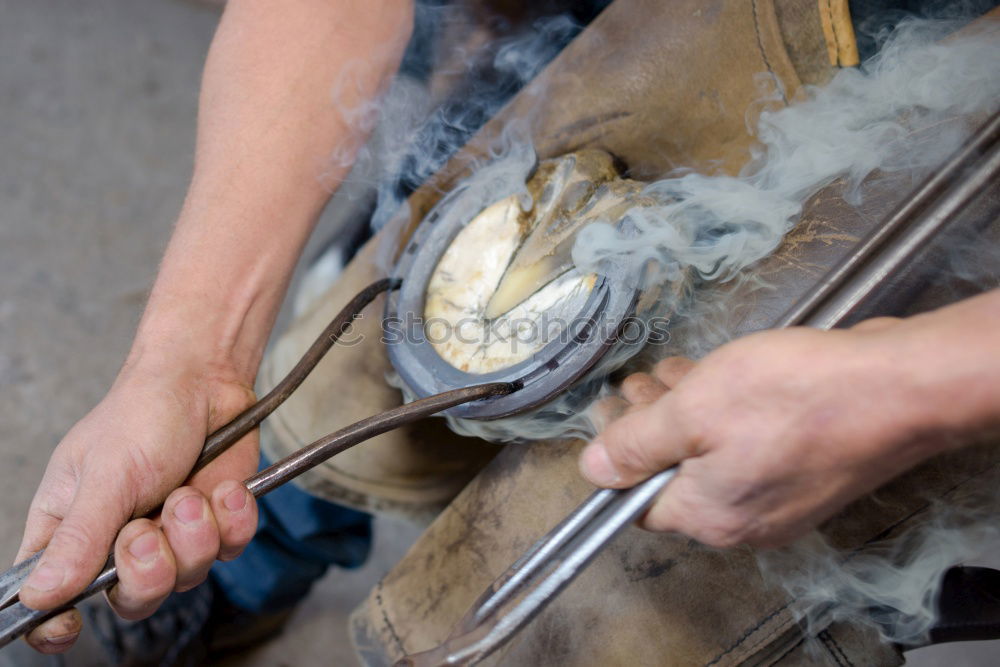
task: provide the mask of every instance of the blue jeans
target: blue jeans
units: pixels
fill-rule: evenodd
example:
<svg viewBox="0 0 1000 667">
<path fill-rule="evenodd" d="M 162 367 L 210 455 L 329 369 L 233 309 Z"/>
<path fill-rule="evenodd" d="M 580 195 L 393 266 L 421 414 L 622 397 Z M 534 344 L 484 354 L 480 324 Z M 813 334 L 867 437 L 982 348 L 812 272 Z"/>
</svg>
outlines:
<svg viewBox="0 0 1000 667">
<path fill-rule="evenodd" d="M 371 515 L 316 498 L 291 483 L 272 491 L 258 501 L 259 515 L 258 533 L 242 554 L 233 561 L 216 563 L 211 570 L 211 576 L 231 603 L 247 611 L 255 613 L 270 613 L 290 608 L 303 599 L 331 565 L 347 568 L 357 567 L 365 561 L 371 546 Z M 261 468 L 270 464 L 262 459 Z"/>
</svg>

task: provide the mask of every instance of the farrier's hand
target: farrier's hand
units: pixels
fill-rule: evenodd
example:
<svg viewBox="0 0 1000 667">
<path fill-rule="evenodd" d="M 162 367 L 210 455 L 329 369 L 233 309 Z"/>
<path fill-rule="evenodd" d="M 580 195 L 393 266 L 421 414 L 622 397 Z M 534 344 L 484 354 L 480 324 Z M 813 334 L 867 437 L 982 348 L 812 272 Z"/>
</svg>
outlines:
<svg viewBox="0 0 1000 667">
<path fill-rule="evenodd" d="M 177 365 L 178 354 L 162 365 L 142 361 L 127 368 L 105 400 L 67 435 L 52 458 L 31 509 L 20 557 L 49 544 L 39 570 L 22 594 L 26 604 L 49 608 L 69 599 L 97 574 L 121 526 L 165 500 L 162 530 L 143 519 L 127 524 L 114 544 L 120 582 L 110 596 L 118 611 L 131 619 L 149 614 L 171 589 L 192 586 L 203 578 L 214 556 L 231 557 L 248 541 L 255 527 L 256 503 L 237 485 L 257 467 L 257 437 L 248 437 L 201 472 L 189 487 L 170 492 L 185 480 L 209 432 L 240 412 L 251 400 L 250 386 L 300 252 L 335 186 L 345 177 L 370 128 L 354 111 L 370 108 L 397 69 L 412 30 L 413 0 L 297 1 L 247 0 L 228 4 L 211 47 L 202 80 L 194 170 L 188 193 L 137 333 L 138 349 L 157 350 L 180 341 L 184 353 L 200 347 L 201 359 L 226 359 L 224 364 Z M 30 641 L 50 653 L 69 647 L 51 642 L 57 634 L 71 638 L 79 628 L 79 616 L 63 616 L 36 630 Z"/>
<path fill-rule="evenodd" d="M 808 530 L 849 502 L 942 448 L 942 439 L 932 435 L 942 422 L 928 417 L 934 414 L 935 377 L 947 388 L 958 385 L 950 375 L 976 373 L 973 368 L 933 368 L 934 342 L 948 342 L 947 325 L 928 316 L 907 320 L 872 320 L 850 330 L 824 332 L 799 328 L 761 333 L 725 345 L 698 363 L 676 358 L 661 362 L 653 375 L 631 376 L 622 387 L 624 395 L 634 406 L 604 429 L 582 455 L 581 467 L 585 476 L 599 486 L 628 487 L 680 461 L 680 472 L 645 516 L 642 525 L 653 530 L 681 532 L 709 545 L 725 547 L 746 543 L 758 546 L 780 546 Z"/>
<path fill-rule="evenodd" d="M 150 615 L 171 591 L 188 589 L 204 580 L 214 559 L 235 557 L 251 538 L 256 528 L 256 503 L 240 482 L 254 472 L 258 461 L 257 435 L 248 436 L 180 488 L 197 458 L 207 435 L 253 402 L 252 390 L 217 370 L 140 362 L 125 368 L 103 401 L 72 428 L 54 452 L 31 505 L 18 561 L 45 547 L 45 554 L 21 591 L 21 598 L 29 607 L 47 609 L 64 603 L 76 595 L 98 574 L 113 546 L 119 582 L 109 593 L 109 600 L 119 615 L 132 620 Z M 81 629 L 80 615 L 74 610 L 49 621 L 30 634 L 28 642 L 41 652 L 54 653 L 68 649 Z M 164 502 L 159 523 L 140 517 Z"/>
</svg>

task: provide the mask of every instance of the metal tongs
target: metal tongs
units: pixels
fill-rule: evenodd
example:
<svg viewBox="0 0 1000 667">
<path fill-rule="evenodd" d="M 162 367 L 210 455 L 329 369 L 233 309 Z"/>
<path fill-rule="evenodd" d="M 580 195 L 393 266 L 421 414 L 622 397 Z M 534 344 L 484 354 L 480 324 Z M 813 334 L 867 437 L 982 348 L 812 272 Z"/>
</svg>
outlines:
<svg viewBox="0 0 1000 667">
<path fill-rule="evenodd" d="M 455 627 L 447 640 L 432 650 L 407 656 L 396 663 L 396 667 L 429 667 L 473 664 L 486 657 L 505 643 L 531 620 L 590 564 L 592 560 L 619 532 L 643 514 L 676 474 L 676 467 L 672 467 L 631 488 L 623 490 L 603 489 L 595 492 L 522 556 L 481 595 Z"/>
<path fill-rule="evenodd" d="M 821 282 L 774 323 L 775 329 L 799 325 L 828 330 L 852 321 L 919 259 L 937 236 L 954 228 L 963 210 L 993 184 L 1000 173 L 1000 115 L 992 116 L 961 149 L 915 190 L 856 250 L 828 273 Z M 524 554 L 478 598 L 444 643 L 430 650 L 401 658 L 397 666 L 472 665 L 497 651 L 551 602 L 623 528 L 641 515 L 677 473 L 672 467 L 627 490 L 598 490 Z M 478 385 L 434 395 L 363 420 L 323 438 L 251 477 L 245 485 L 257 498 L 339 452 L 380 433 L 466 402 L 509 394 L 521 388 L 521 382 Z M 366 288 L 332 322 L 287 377 L 263 399 L 210 437 L 194 470 L 200 469 L 256 426 L 294 391 L 365 305 L 383 291 L 398 288 L 398 281 L 382 280 Z M 117 579 L 112 561 L 85 591 L 64 608 L 42 612 L 29 609 L 16 600 L 21 584 L 41 554 L 37 554 L 0 575 L 0 647 L 96 592 L 110 588 Z"/>
<path fill-rule="evenodd" d="M 997 182 L 1000 166 L 1000 113 L 995 114 L 944 164 L 929 177 L 841 262 L 774 323 L 773 328 L 804 326 L 825 330 L 848 324 L 869 311 L 887 291 L 931 249 L 934 239 L 957 227 L 964 209 Z M 408 655 L 397 662 L 396 667 L 429 667 L 476 664 L 499 649 L 548 605 L 622 529 L 643 514 L 678 472 L 674 466 L 629 489 L 596 491 L 495 580 L 475 602 L 443 643 L 428 651 Z"/>
<path fill-rule="evenodd" d="M 372 437 L 464 403 L 508 394 L 520 388 L 520 382 L 475 385 L 426 397 L 362 420 L 326 436 L 251 476 L 245 483 L 248 490 L 257 498 L 343 451 Z M 200 470 L 256 427 L 294 392 L 365 307 L 382 292 L 398 288 L 400 280 L 382 279 L 362 290 L 332 321 L 287 376 L 263 398 L 227 424 L 209 436 L 191 474 Z M 113 557 L 109 557 L 104 569 L 84 591 L 64 606 L 50 610 L 34 610 L 21 603 L 18 598 L 23 583 L 42 555 L 41 551 L 0 574 L 0 648 L 27 633 L 45 621 L 98 592 L 108 590 L 118 581 Z"/>
</svg>

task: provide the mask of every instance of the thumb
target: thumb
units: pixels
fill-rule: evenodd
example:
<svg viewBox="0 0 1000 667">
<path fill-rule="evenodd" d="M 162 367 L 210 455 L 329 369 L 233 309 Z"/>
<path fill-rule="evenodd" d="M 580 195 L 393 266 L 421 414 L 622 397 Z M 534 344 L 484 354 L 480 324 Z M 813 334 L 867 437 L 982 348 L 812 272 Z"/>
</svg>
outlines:
<svg viewBox="0 0 1000 667">
<path fill-rule="evenodd" d="M 120 486 L 120 480 L 110 479 L 83 478 L 72 504 L 64 519 L 55 530 L 39 562 L 22 587 L 20 598 L 27 606 L 37 609 L 47 609 L 66 603 L 82 591 L 94 579 L 106 562 L 115 536 L 130 514 L 129 504 L 124 501 Z"/>
<path fill-rule="evenodd" d="M 642 408 L 629 413 L 613 422 L 587 446 L 581 454 L 580 467 L 583 476 L 597 486 L 616 488 L 630 487 L 675 464 L 685 457 L 686 446 L 677 430 L 672 427 L 670 395 L 665 395 L 659 400 Z"/>
</svg>

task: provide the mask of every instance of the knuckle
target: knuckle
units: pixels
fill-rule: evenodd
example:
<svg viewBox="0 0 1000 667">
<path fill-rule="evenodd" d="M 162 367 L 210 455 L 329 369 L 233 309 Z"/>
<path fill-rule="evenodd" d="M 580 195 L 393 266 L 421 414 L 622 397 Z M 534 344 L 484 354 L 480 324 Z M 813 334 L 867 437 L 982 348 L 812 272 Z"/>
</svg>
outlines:
<svg viewBox="0 0 1000 667">
<path fill-rule="evenodd" d="M 648 530 L 655 532 L 667 532 L 676 530 L 675 522 L 672 518 L 672 513 L 667 503 L 661 498 L 650 509 L 642 519 L 642 526 Z"/>
<path fill-rule="evenodd" d="M 181 593 L 189 591 L 204 583 L 207 578 L 207 570 L 196 577 L 188 577 L 183 583 L 179 583 L 174 589 L 175 592 Z"/>
<path fill-rule="evenodd" d="M 227 552 L 236 549 L 241 550 L 252 540 L 256 527 L 256 522 L 248 520 L 235 520 L 224 523 L 221 527 L 220 534 L 220 545 L 222 550 Z"/>
<path fill-rule="evenodd" d="M 184 579 L 192 572 L 197 571 L 213 561 L 219 552 L 221 542 L 218 533 L 213 529 L 212 533 L 206 532 L 185 540 L 174 540 L 170 545 L 176 564 L 178 578 Z"/>
<path fill-rule="evenodd" d="M 704 448 L 704 444 L 710 441 L 710 432 L 714 421 L 709 411 L 711 403 L 703 400 L 697 392 L 677 390 L 670 396 L 674 407 L 671 413 L 673 426 L 681 437 L 680 441 L 687 444 L 689 450 L 683 453 L 685 458 L 693 455 Z"/>
<path fill-rule="evenodd" d="M 619 470 L 633 472 L 644 472 L 652 470 L 649 446 L 641 442 L 633 432 L 629 432 L 619 443 L 617 447 L 611 445 L 608 449 L 608 456 Z"/>
<path fill-rule="evenodd" d="M 34 649 L 47 654 L 60 653 L 71 647 L 82 628 L 82 618 L 80 612 L 74 608 L 47 621 L 26 636 L 26 640 Z"/>
<path fill-rule="evenodd" d="M 747 529 L 746 523 L 739 518 L 728 512 L 724 512 L 720 515 L 716 516 L 715 520 L 702 526 L 694 536 L 699 541 L 709 546 L 724 549 L 728 549 L 746 543 Z"/>
<path fill-rule="evenodd" d="M 640 392 L 648 387 L 652 383 L 652 378 L 645 373 L 633 373 L 624 379 L 621 384 L 622 392 L 626 394 Z"/>
<path fill-rule="evenodd" d="M 647 522 L 651 530 L 663 530 L 668 528 L 684 534 L 709 547 L 727 549 L 746 543 L 750 522 L 745 520 L 744 513 L 733 507 L 712 502 L 700 488 L 696 481 L 682 476 L 663 494 L 658 502 L 660 507 L 653 507 L 658 513 L 651 512 Z"/>
<path fill-rule="evenodd" d="M 154 487 L 163 476 L 163 466 L 155 461 L 149 454 L 144 447 L 136 446 L 127 449 L 129 467 L 137 483 L 133 486 L 136 494 L 141 494 L 144 489 Z M 137 497 L 132 501 L 138 501 Z"/>
<path fill-rule="evenodd" d="M 630 402 L 635 403 L 646 404 L 651 403 L 658 399 L 668 388 L 657 379 L 649 375 L 643 373 L 630 376 L 622 383 L 622 393 Z"/>
<path fill-rule="evenodd" d="M 137 538 L 141 535 L 152 530 L 157 530 L 157 525 L 150 520 L 145 518 L 140 518 L 129 522 L 121 529 L 116 540 L 116 547 L 122 547 L 127 548 L 131 541 Z"/>
<path fill-rule="evenodd" d="M 674 380 L 677 376 L 686 372 L 694 365 L 694 362 L 684 357 L 675 356 L 673 357 L 668 357 L 658 362 L 654 367 L 653 372 L 656 377 Z"/>
<path fill-rule="evenodd" d="M 109 595 L 109 600 L 118 608 L 126 610 L 137 610 L 154 603 L 169 594 L 176 582 L 176 570 L 172 564 L 162 563 L 147 571 L 139 571 L 130 567 L 119 568 L 119 575 L 120 582 Z"/>
<path fill-rule="evenodd" d="M 77 554 L 87 554 L 99 548 L 91 530 L 77 522 L 63 522 L 54 534 L 50 545 L 53 551 Z"/>
<path fill-rule="evenodd" d="M 616 396 L 610 396 L 599 400 L 590 407 L 587 415 L 593 425 L 598 431 L 602 431 L 608 428 L 611 423 L 625 414 L 630 404 L 625 400 Z"/>
</svg>

